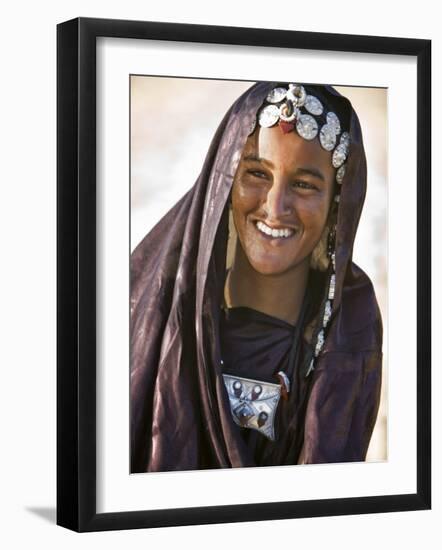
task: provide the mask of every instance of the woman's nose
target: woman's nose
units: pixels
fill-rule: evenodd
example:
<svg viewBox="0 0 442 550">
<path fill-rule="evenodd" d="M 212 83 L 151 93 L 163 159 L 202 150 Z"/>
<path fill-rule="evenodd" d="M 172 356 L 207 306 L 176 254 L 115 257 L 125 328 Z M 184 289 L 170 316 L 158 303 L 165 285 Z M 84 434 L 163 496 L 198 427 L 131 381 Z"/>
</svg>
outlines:
<svg viewBox="0 0 442 550">
<path fill-rule="evenodd" d="M 291 207 L 286 186 L 282 184 L 274 182 L 268 191 L 266 197 L 264 208 L 267 215 L 267 221 L 272 221 L 277 222 L 291 213 Z"/>
</svg>

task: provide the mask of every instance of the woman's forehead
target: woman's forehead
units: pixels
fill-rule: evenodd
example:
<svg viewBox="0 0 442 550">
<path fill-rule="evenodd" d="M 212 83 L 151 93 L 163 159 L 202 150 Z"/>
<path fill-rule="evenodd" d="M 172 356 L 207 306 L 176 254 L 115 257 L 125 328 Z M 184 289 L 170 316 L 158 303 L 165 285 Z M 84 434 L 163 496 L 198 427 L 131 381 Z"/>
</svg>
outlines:
<svg viewBox="0 0 442 550">
<path fill-rule="evenodd" d="M 301 137 L 294 131 L 284 134 L 278 125 L 270 128 L 259 128 L 247 139 L 243 153 L 243 158 L 255 158 L 272 163 L 276 162 L 288 165 L 304 161 L 319 165 L 331 173 L 334 171 L 331 160 L 332 156 L 331 153 L 323 149 L 317 139 L 307 140 Z"/>
</svg>

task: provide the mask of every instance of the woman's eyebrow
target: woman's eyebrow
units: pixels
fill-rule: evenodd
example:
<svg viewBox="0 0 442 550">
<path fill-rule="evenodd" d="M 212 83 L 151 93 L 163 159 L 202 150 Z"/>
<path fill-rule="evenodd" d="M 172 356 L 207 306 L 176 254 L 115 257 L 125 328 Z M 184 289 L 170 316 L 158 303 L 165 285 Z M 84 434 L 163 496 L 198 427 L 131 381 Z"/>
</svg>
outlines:
<svg viewBox="0 0 442 550">
<path fill-rule="evenodd" d="M 322 172 L 318 169 L 314 167 L 298 167 L 294 173 L 294 176 L 298 176 L 309 175 L 317 178 L 324 182 L 325 182 L 325 178 Z"/>
<path fill-rule="evenodd" d="M 263 158 L 259 157 L 254 154 L 248 154 L 250 155 L 246 155 L 243 159 L 245 161 L 251 161 L 263 163 L 269 165 L 269 167 L 274 168 L 273 163 Z"/>
</svg>

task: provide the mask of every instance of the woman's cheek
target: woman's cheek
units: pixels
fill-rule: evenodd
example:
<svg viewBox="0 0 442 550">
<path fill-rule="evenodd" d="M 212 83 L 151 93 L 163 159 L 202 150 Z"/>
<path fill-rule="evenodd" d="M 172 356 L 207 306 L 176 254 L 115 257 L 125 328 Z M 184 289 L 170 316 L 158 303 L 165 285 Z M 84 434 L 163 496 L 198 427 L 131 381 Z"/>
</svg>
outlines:
<svg viewBox="0 0 442 550">
<path fill-rule="evenodd" d="M 245 213 L 251 209 L 255 208 L 259 203 L 261 199 L 261 192 L 255 187 L 250 186 L 242 184 L 239 184 L 233 193 L 232 198 L 232 204 L 234 209 L 237 209 Z"/>
<path fill-rule="evenodd" d="M 304 225 L 309 226 L 315 225 L 319 226 L 323 228 L 326 222 L 328 214 L 328 205 L 326 201 L 323 197 L 319 198 L 312 198 L 309 200 L 302 201 L 298 201 L 297 209 L 300 217 L 304 220 Z"/>
</svg>

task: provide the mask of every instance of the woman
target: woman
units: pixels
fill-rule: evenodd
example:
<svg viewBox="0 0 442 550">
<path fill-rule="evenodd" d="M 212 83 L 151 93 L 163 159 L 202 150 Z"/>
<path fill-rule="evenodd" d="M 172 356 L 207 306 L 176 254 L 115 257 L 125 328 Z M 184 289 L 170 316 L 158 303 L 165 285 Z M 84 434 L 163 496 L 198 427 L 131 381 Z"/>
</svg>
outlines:
<svg viewBox="0 0 442 550">
<path fill-rule="evenodd" d="M 259 82 L 243 94 L 227 112 L 215 135 L 196 184 L 142 241 L 131 256 L 131 472 L 198 469 L 364 460 L 376 418 L 379 403 L 382 357 L 382 323 L 372 285 L 367 276 L 351 261 L 353 244 L 365 194 L 366 166 L 359 121 L 349 102 L 331 87 Z"/>
</svg>

